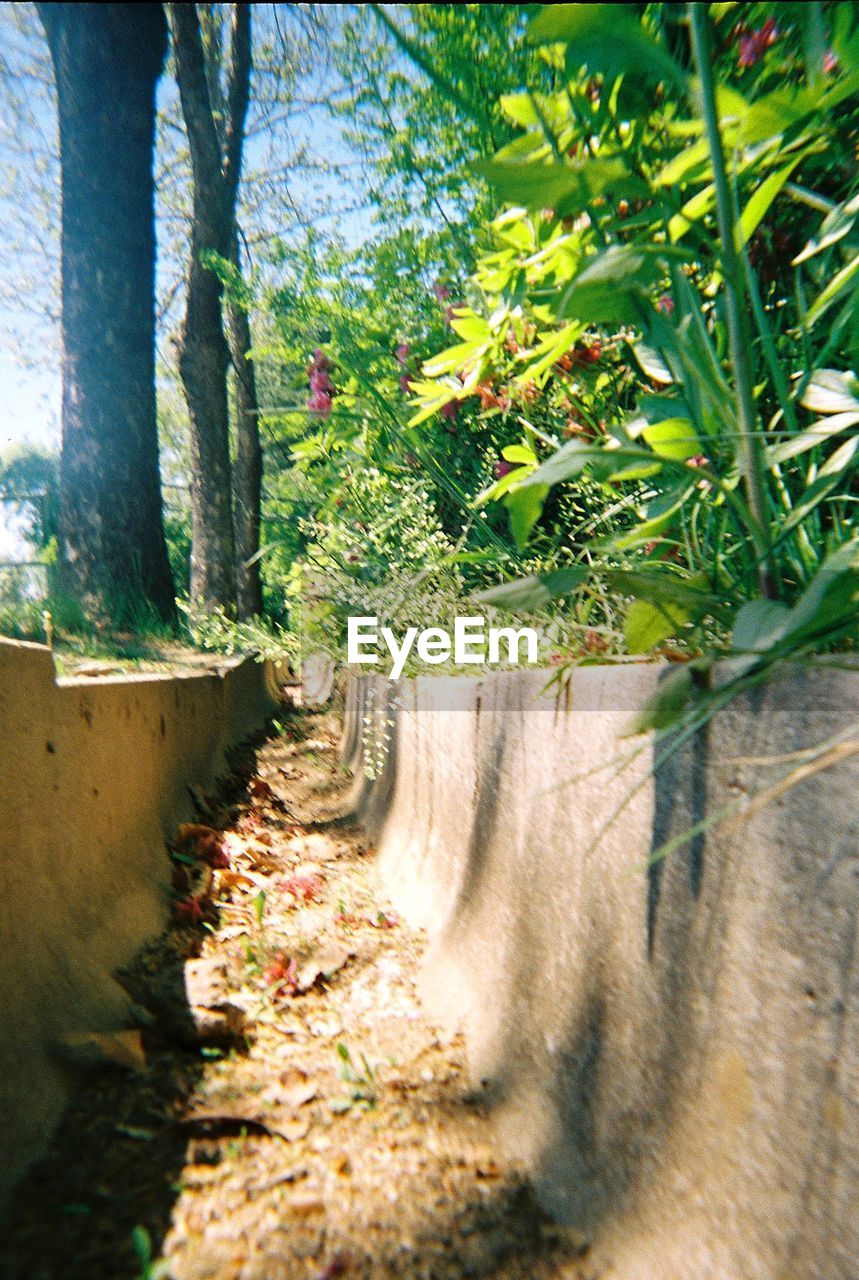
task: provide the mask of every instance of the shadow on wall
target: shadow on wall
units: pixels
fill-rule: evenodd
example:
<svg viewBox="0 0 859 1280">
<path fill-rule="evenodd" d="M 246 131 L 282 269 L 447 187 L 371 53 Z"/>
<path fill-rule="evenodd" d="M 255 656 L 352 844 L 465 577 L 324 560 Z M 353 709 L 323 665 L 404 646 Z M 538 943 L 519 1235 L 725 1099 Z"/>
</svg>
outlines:
<svg viewBox="0 0 859 1280">
<path fill-rule="evenodd" d="M 0 1203 L 25 1167 L 40 1155 L 69 1098 L 68 1049 L 90 1034 L 107 1034 L 136 1024 L 131 998 L 114 975 L 166 924 L 171 871 L 164 842 L 192 811 L 188 784 L 208 787 L 227 770 L 227 750 L 262 726 L 274 709 L 262 665 L 236 659 L 210 671 L 178 676 L 147 676 L 56 680 L 50 651 L 42 647 L 0 640 L 0 730 L 4 741 L 0 775 L 0 1005 L 3 1020 L 0 1041 Z"/>
<path fill-rule="evenodd" d="M 653 865 L 652 852 L 730 804 L 743 803 L 789 771 L 781 757 L 812 747 L 859 720 L 859 674 L 835 671 L 796 672 L 733 704 L 651 775 L 667 744 L 622 737 L 631 716 L 659 679 L 658 667 L 577 670 L 566 702 L 542 695 L 545 673 L 509 673 L 473 679 L 400 681 L 396 777 L 374 819 L 381 832 L 382 867 L 398 909 L 431 930 L 432 941 L 423 978 L 424 997 L 441 1020 L 465 1028 L 473 1086 L 491 1101 L 510 1149 L 530 1164 L 544 1206 L 588 1234 L 622 1280 L 704 1280 L 725 1276 L 850 1280 L 859 1251 L 853 1196 L 859 1175 L 859 1116 L 852 1080 L 857 1068 L 857 875 L 859 762 L 855 756 L 798 783 L 748 820 L 714 824 Z"/>
<path fill-rule="evenodd" d="M 143 1076 L 93 1061 L 94 1074 L 85 1075 L 86 1061 L 66 1062 L 67 1087 L 71 1102 L 51 1137 L 46 1157 L 36 1162 L 16 1188 L 8 1210 L 9 1230 L 3 1232 L 0 1247 L 0 1272 L 6 1280 L 30 1280 L 42 1276 L 139 1277 L 142 1268 L 133 1246 L 132 1231 L 143 1226 L 153 1243 L 154 1257 L 166 1234 L 177 1195 L 177 1183 L 187 1161 L 188 1131 L 164 1118 L 181 1112 L 203 1071 L 199 1042 L 191 1046 L 193 1022 L 183 987 L 184 956 L 153 945 L 122 977 L 141 997 L 149 968 L 158 973 L 158 996 L 146 991 L 147 1002 L 153 1008 L 152 1028 L 146 1032 L 147 1071 Z M 27 1209 L 35 1202 L 44 1207 L 37 1222 Z M 187 1053 L 178 1054 L 175 1041 L 188 1044 Z"/>
</svg>

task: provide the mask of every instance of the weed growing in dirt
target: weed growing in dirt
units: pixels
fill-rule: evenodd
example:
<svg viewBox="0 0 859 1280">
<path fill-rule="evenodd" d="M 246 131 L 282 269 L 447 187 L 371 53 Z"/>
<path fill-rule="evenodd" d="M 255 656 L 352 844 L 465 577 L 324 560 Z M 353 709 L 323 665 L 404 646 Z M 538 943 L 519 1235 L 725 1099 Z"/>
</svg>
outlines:
<svg viewBox="0 0 859 1280">
<path fill-rule="evenodd" d="M 361 1069 L 357 1066 L 347 1045 L 343 1042 L 338 1042 L 336 1051 L 340 1060 L 339 1071 L 340 1078 L 350 1087 L 348 1093 L 334 1098 L 330 1104 L 331 1110 L 337 1114 L 344 1113 L 354 1109 L 369 1111 L 377 1107 L 379 1099 L 377 1068 L 372 1067 L 364 1053 L 360 1052 Z"/>
</svg>

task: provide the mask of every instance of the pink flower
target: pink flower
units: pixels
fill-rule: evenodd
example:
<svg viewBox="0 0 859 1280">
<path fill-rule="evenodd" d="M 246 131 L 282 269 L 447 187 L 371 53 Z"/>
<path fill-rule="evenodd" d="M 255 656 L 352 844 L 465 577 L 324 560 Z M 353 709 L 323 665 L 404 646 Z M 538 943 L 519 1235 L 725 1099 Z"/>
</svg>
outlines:
<svg viewBox="0 0 859 1280">
<path fill-rule="evenodd" d="M 662 294 L 656 302 L 656 309 L 666 316 L 672 315 L 674 310 L 674 300 L 667 294 Z"/>
<path fill-rule="evenodd" d="M 410 385 L 410 381 L 413 375 L 410 372 L 404 371 L 399 380 L 400 389 L 405 394 L 409 394 L 411 390 Z"/>
<path fill-rule="evenodd" d="M 738 43 L 738 65 L 742 68 L 749 68 L 758 62 L 767 48 L 772 47 L 779 35 L 774 19 L 769 18 L 761 28 L 740 36 Z"/>
<path fill-rule="evenodd" d="M 309 411 L 325 418 L 331 411 L 335 388 L 329 373 L 332 364 L 321 349 L 317 348 L 314 352 L 312 361 L 308 368 L 309 381 L 312 394 L 308 400 L 307 407 Z"/>
<path fill-rule="evenodd" d="M 823 68 L 825 74 L 833 74 L 837 72 L 840 66 L 838 58 L 831 49 L 826 54 L 824 59 Z"/>
<path fill-rule="evenodd" d="M 411 348 L 409 344 L 405 342 L 401 342 L 398 346 L 395 353 L 397 361 L 400 365 L 406 365 L 411 351 Z"/>
<path fill-rule="evenodd" d="M 309 381 L 312 392 L 321 392 L 330 395 L 334 390 L 332 381 L 328 373 L 324 368 L 319 367 L 315 367 L 311 370 Z"/>
<path fill-rule="evenodd" d="M 450 296 L 450 289 L 440 281 L 436 281 L 433 287 L 433 291 L 438 301 L 443 302 L 447 300 Z"/>
<path fill-rule="evenodd" d="M 332 396 L 328 393 L 324 391 L 314 391 L 307 403 L 307 407 L 311 412 L 323 417 L 327 417 L 330 413 L 332 408 Z"/>
<path fill-rule="evenodd" d="M 312 873 L 302 874 L 298 873 L 281 881 L 280 887 L 290 894 L 296 901 L 302 900 L 306 902 L 317 901 L 323 887 L 323 881 L 320 875 Z"/>
<path fill-rule="evenodd" d="M 494 463 L 493 472 L 496 479 L 499 480 L 503 478 L 514 470 L 514 466 L 505 459 L 500 459 Z"/>
</svg>

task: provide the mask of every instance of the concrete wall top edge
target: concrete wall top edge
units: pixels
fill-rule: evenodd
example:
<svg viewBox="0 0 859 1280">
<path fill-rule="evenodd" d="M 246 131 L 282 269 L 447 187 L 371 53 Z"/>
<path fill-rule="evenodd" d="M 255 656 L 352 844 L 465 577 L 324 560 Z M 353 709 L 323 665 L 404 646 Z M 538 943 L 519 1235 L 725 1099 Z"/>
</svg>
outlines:
<svg viewBox="0 0 859 1280">
<path fill-rule="evenodd" d="M 188 665 L 167 671 L 144 671 L 120 672 L 96 676 L 86 675 L 57 676 L 53 652 L 47 645 L 0 636 L 0 664 L 4 660 L 19 669 L 23 665 L 51 675 L 55 684 L 61 688 L 95 688 L 103 685 L 134 684 L 215 677 L 223 678 L 226 674 L 245 665 L 260 661 L 254 654 L 220 655 L 212 654 L 209 660 L 197 666 Z"/>
</svg>

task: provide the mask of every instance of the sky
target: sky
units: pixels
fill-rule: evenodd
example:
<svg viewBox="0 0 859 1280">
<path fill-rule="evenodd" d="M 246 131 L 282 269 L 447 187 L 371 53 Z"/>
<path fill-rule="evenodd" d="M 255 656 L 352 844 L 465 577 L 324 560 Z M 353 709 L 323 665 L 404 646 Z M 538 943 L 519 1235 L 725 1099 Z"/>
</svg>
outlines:
<svg viewBox="0 0 859 1280">
<path fill-rule="evenodd" d="M 8 338 L 0 347 L 0 451 L 12 444 L 24 442 L 45 447 L 56 447 L 59 443 L 59 412 L 61 389 L 61 376 L 58 368 L 25 368 L 17 360 Z"/>
</svg>

